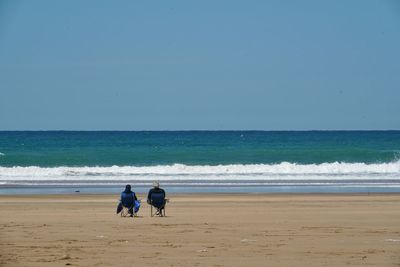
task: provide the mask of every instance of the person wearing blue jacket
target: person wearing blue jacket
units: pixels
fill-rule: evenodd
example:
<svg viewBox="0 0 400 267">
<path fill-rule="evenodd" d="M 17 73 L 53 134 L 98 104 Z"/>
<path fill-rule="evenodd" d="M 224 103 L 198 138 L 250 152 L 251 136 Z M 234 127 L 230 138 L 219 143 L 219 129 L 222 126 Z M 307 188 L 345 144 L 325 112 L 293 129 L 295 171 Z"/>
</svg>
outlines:
<svg viewBox="0 0 400 267">
<path fill-rule="evenodd" d="M 125 189 L 121 194 L 120 202 L 117 209 L 117 214 L 121 211 L 123 207 L 125 207 L 129 208 L 128 213 L 129 211 L 130 217 L 132 217 L 138 213 L 140 206 L 140 202 L 137 198 L 135 193 L 131 189 L 131 185 L 127 184 Z"/>
</svg>

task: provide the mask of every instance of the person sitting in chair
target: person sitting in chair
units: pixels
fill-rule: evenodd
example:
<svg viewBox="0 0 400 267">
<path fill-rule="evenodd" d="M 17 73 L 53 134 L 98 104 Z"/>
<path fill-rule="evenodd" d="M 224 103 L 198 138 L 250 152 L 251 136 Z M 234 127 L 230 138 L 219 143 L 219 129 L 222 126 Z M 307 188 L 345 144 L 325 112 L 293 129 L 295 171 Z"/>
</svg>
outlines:
<svg viewBox="0 0 400 267">
<path fill-rule="evenodd" d="M 159 182 L 155 181 L 154 183 L 153 181 L 153 188 L 149 190 L 147 198 L 147 203 L 151 205 L 157 209 L 157 211 L 155 215 L 158 215 L 163 216 L 163 211 L 165 207 L 166 199 L 165 200 L 166 195 L 164 190 L 159 186 Z"/>
<path fill-rule="evenodd" d="M 121 194 L 120 202 L 117 209 L 117 214 L 122 211 L 123 207 L 124 207 L 128 208 L 128 212 L 132 218 L 139 210 L 140 206 L 140 202 L 137 198 L 135 192 L 131 191 L 131 185 L 127 184 L 125 189 Z"/>
</svg>

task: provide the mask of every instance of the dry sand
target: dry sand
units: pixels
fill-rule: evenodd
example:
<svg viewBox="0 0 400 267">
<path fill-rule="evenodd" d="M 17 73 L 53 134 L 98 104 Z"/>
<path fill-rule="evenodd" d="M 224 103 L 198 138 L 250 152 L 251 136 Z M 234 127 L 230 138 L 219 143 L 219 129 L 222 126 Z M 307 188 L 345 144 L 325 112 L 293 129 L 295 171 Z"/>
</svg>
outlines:
<svg viewBox="0 0 400 267">
<path fill-rule="evenodd" d="M 354 266 L 400 266 L 400 194 L 364 195 L 251 195 L 227 195 L 203 194 L 199 195 L 173 195 L 167 209 L 167 218 L 150 217 L 150 210 L 147 204 L 143 205 L 138 218 L 122 218 L 114 214 L 118 195 L 11 196 L 0 196 L 0 266 L 153 266 L 157 263 L 161 266 Z"/>
</svg>

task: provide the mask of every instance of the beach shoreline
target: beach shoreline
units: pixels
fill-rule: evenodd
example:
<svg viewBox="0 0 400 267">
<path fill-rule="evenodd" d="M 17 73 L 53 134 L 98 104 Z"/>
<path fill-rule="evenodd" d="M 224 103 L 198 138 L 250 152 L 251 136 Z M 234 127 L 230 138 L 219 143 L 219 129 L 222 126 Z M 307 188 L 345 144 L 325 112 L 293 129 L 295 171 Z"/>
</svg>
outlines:
<svg viewBox="0 0 400 267">
<path fill-rule="evenodd" d="M 380 194 L 254 194 L 202 193 L 198 194 L 169 194 L 170 202 L 167 207 L 167 218 L 150 217 L 150 207 L 143 202 L 138 218 L 123 218 L 115 214 L 119 194 L 43 195 L 0 195 L 1 228 L 0 266 L 110 266 L 134 263 L 138 266 L 152 266 L 157 263 L 167 266 L 345 266 L 398 266 L 400 262 L 400 194 L 385 193 Z M 145 200 L 145 194 L 138 194 L 139 199 Z"/>
<path fill-rule="evenodd" d="M 187 186 L 173 186 L 163 183 L 163 187 L 165 187 L 169 193 L 176 194 L 228 194 L 232 193 L 239 194 L 396 194 L 400 193 L 400 187 L 398 184 L 394 185 L 381 185 L 375 184 L 367 185 L 363 184 L 353 185 L 299 185 L 249 185 L 245 186 L 241 185 L 235 186 L 227 185 Z M 64 186 L 47 185 L 26 186 L 4 185 L 0 186 L 0 195 L 66 195 L 99 194 L 103 195 L 108 194 L 119 194 L 122 188 L 127 183 L 122 183 L 118 185 L 86 185 Z M 152 185 L 138 185 L 134 182 L 133 186 L 136 193 L 145 194 Z"/>
</svg>

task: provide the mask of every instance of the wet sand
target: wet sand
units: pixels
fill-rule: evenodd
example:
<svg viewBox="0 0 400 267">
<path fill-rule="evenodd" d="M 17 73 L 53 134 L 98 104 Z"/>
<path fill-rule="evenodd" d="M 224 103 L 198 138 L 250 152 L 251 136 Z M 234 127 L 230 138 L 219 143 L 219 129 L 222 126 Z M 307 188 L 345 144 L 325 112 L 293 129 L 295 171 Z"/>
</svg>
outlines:
<svg viewBox="0 0 400 267">
<path fill-rule="evenodd" d="M 171 195 L 167 210 L 167 217 L 150 217 L 150 207 L 144 203 L 137 218 L 122 218 L 115 214 L 118 195 L 5 196 L 0 196 L 0 266 L 153 266 L 157 263 L 161 266 L 344 266 L 400 266 L 400 194 L 347 195 L 331 194 L 294 194 L 290 195 L 272 194 L 194 194 L 190 195 Z"/>
</svg>

